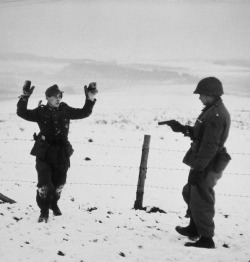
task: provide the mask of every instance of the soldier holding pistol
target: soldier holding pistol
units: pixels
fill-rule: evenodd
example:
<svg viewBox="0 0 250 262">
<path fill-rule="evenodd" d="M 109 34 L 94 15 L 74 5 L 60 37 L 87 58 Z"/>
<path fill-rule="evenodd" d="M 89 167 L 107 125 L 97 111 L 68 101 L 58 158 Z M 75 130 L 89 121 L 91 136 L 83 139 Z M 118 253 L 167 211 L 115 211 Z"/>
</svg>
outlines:
<svg viewBox="0 0 250 262">
<path fill-rule="evenodd" d="M 86 99 L 85 104 L 82 108 L 74 108 L 61 101 L 63 93 L 56 84 L 48 88 L 45 93 L 47 102 L 47 105 L 40 105 L 34 109 L 27 109 L 28 101 L 30 96 L 33 92 L 35 86 L 31 86 L 31 81 L 26 81 L 23 87 L 23 92 L 17 104 L 17 115 L 22 118 L 28 121 L 36 122 L 40 128 L 40 132 L 38 135 L 34 134 L 35 143 L 30 154 L 36 156 L 36 168 L 38 175 L 37 193 L 36 200 L 40 210 L 40 214 L 38 222 L 47 222 L 49 215 L 49 209 L 53 210 L 53 215 L 57 216 L 62 215 L 57 203 L 60 198 L 62 190 L 66 182 L 67 172 L 70 165 L 70 157 L 74 151 L 68 139 L 70 120 L 80 119 L 88 117 L 91 113 L 96 101 L 95 96 L 97 94 L 96 83 L 90 83 L 89 87 L 85 86 L 84 87 Z"/>
<path fill-rule="evenodd" d="M 221 98 L 223 91 L 222 83 L 216 77 L 208 77 L 201 80 L 198 84 L 194 93 L 200 95 L 199 98 L 205 107 L 197 119 L 194 126 L 185 126 L 174 120 L 167 121 L 158 123 L 169 125 L 174 132 L 180 132 L 191 138 L 192 142 L 190 148 L 184 157 L 183 162 L 190 167 L 188 182 L 183 189 L 183 197 L 190 210 L 190 224 L 186 227 L 177 226 L 176 231 L 180 234 L 192 238 L 200 238 L 195 242 L 189 242 L 184 245 L 202 248 L 214 248 L 215 246 L 213 239 L 214 233 L 215 197 L 214 186 L 221 177 L 224 170 L 231 158 L 224 146 L 229 134 L 230 124 L 230 115 Z"/>
</svg>

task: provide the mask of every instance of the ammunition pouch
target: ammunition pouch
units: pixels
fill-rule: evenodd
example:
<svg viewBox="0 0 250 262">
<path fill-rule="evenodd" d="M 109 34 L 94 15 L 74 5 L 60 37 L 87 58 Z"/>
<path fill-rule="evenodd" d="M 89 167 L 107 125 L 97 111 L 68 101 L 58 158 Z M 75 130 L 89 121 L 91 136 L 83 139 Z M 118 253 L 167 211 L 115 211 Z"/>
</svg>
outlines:
<svg viewBox="0 0 250 262">
<path fill-rule="evenodd" d="M 183 163 L 189 166 L 190 167 L 192 167 L 192 164 L 195 159 L 196 159 L 198 150 L 200 145 L 200 142 L 197 140 L 196 140 L 192 142 L 191 145 L 190 149 L 188 150 L 183 159 Z"/>
<path fill-rule="evenodd" d="M 47 152 L 50 146 L 51 145 L 40 136 L 36 136 L 36 138 L 34 135 L 35 141 L 35 143 L 30 153 L 32 155 L 42 159 L 45 159 L 46 157 Z"/>
<path fill-rule="evenodd" d="M 35 141 L 35 143 L 30 153 L 32 155 L 37 157 L 41 159 L 46 159 L 46 156 L 48 152 L 48 149 L 52 146 L 59 146 L 65 149 L 65 152 L 68 157 L 69 157 L 73 154 L 74 150 L 71 144 L 68 140 L 55 138 L 57 139 L 44 138 L 46 137 L 40 134 L 38 135 L 34 134 L 33 137 Z"/>
<path fill-rule="evenodd" d="M 214 172 L 219 173 L 223 172 L 229 163 L 231 159 L 231 157 L 227 151 L 225 147 L 223 147 L 219 149 L 213 161 L 213 168 Z"/>
</svg>

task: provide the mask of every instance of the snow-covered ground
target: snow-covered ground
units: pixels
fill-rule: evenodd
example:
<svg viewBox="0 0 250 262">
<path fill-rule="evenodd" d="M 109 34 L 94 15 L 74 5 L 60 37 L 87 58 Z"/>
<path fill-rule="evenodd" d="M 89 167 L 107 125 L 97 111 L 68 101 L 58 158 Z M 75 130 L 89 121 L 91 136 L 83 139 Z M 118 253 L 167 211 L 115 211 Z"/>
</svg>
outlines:
<svg viewBox="0 0 250 262">
<path fill-rule="evenodd" d="M 176 225 L 188 225 L 188 219 L 184 217 L 186 208 L 181 195 L 181 190 L 187 179 L 188 167 L 181 162 L 185 152 L 189 147 L 190 142 L 180 134 L 174 133 L 166 126 L 158 126 L 156 122 L 174 118 L 184 124 L 188 123 L 193 124 L 202 107 L 197 95 L 191 94 L 195 86 L 177 87 L 163 86 L 116 88 L 116 90 L 102 90 L 102 84 L 98 82 L 100 93 L 92 115 L 87 119 L 71 122 L 70 140 L 75 150 L 71 160 L 71 167 L 68 173 L 68 179 L 59 204 L 63 213 L 62 217 L 54 217 L 51 213 L 48 223 L 36 223 L 40 212 L 35 201 L 37 176 L 34 165 L 35 159 L 29 153 L 33 144 L 32 137 L 33 133 L 38 131 L 36 124 L 27 122 L 16 116 L 16 100 L 1 101 L 0 106 L 0 192 L 16 201 L 16 204 L 0 203 L 0 228 L 1 232 L 0 251 L 1 262 L 48 261 L 87 261 L 91 262 L 132 261 L 250 261 L 249 245 L 250 241 L 250 196 L 249 192 L 250 166 L 250 140 L 249 136 L 250 122 L 250 97 L 226 94 L 223 99 L 232 116 L 232 129 L 226 146 L 233 159 L 216 187 L 216 214 L 215 218 L 216 232 L 214 239 L 216 243 L 216 249 L 212 250 L 190 248 L 183 246 L 188 239 L 177 234 L 174 229 Z M 148 166 L 143 205 L 147 207 L 158 207 L 167 213 L 139 211 L 133 210 L 144 134 L 151 136 Z M 83 91 L 76 95 L 65 94 L 64 101 L 76 107 L 81 107 L 84 100 Z M 30 98 L 29 108 L 35 107 L 39 100 L 34 96 Z"/>
<path fill-rule="evenodd" d="M 250 127 L 249 64 L 249 1 L 180 0 L 148 1 L 141 0 L 133 1 L 13 0 L 0 2 L 0 193 L 15 200 L 16 204 L 0 203 L 0 261 L 7 262 L 69 262 L 91 262 L 136 261 L 143 262 L 176 261 L 250 261 L 250 195 L 249 190 L 250 168 L 250 150 L 249 131 Z M 216 187 L 216 249 L 210 250 L 188 248 L 183 245 L 189 240 L 177 234 L 174 229 L 176 225 L 188 225 L 188 219 L 184 218 L 186 207 L 182 199 L 181 190 L 187 179 L 188 168 L 181 162 L 191 142 L 180 134 L 174 133 L 167 126 L 158 126 L 157 121 L 176 119 L 183 123 L 193 124 L 202 107 L 198 97 L 192 93 L 198 80 L 209 75 L 217 76 L 224 83 L 226 94 L 223 98 L 232 116 L 232 129 L 226 146 L 233 159 Z M 28 105 L 33 109 L 42 97 L 46 88 L 56 83 L 64 90 L 64 101 L 73 106 L 81 107 L 84 101 L 83 84 L 96 80 L 99 88 L 98 100 L 93 113 L 89 118 L 79 121 L 72 121 L 70 139 L 75 150 L 71 160 L 71 167 L 68 173 L 68 180 L 59 203 L 63 216 L 54 218 L 51 213 L 48 224 L 36 223 L 40 212 L 35 202 L 37 177 L 35 169 L 35 159 L 29 153 L 33 144 L 32 137 L 34 132 L 39 132 L 36 124 L 25 121 L 16 116 L 16 104 L 23 82 L 29 78 L 36 87 Z M 148 211 L 133 210 L 136 193 L 143 139 L 146 134 L 151 136 L 149 157 L 143 205 Z M 166 213 L 150 213 L 150 207 L 157 207 Z"/>
</svg>

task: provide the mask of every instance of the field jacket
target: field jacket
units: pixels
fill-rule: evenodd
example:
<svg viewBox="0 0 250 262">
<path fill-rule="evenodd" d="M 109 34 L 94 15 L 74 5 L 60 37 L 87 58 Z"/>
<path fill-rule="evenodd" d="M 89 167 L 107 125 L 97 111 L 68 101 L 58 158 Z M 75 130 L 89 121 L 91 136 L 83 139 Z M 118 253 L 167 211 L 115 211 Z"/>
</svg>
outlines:
<svg viewBox="0 0 250 262">
<path fill-rule="evenodd" d="M 228 111 L 224 105 L 222 99 L 220 98 L 211 105 L 205 107 L 202 112 L 197 119 L 193 127 L 188 126 L 188 135 L 192 140 L 191 146 L 184 157 L 183 162 L 192 168 L 196 170 L 203 171 L 214 159 L 218 151 L 222 150 L 226 141 L 228 137 L 231 122 L 230 115 Z"/>
<path fill-rule="evenodd" d="M 48 141 L 52 141 L 56 139 L 59 140 L 59 139 L 67 141 L 68 139 L 69 128 L 70 124 L 70 120 L 82 119 L 88 117 L 92 112 L 92 110 L 96 101 L 97 100 L 93 101 L 86 99 L 85 104 L 82 108 L 74 108 L 69 106 L 65 103 L 61 102 L 59 108 L 53 108 L 48 105 L 41 105 L 34 109 L 27 109 L 28 101 L 28 97 L 21 97 L 17 104 L 17 115 L 22 118 L 29 121 L 36 122 L 41 130 L 39 135 L 44 137 Z"/>
</svg>

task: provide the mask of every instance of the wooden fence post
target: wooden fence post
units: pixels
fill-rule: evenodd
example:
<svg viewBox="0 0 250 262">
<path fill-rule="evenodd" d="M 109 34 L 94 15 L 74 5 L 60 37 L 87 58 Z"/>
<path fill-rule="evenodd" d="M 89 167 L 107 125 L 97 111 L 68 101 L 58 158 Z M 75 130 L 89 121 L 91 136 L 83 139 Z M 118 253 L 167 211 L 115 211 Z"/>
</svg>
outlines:
<svg viewBox="0 0 250 262">
<path fill-rule="evenodd" d="M 134 209 L 142 209 L 143 207 L 143 200 L 144 188 L 146 176 L 147 169 L 147 165 L 149 150 L 150 139 L 150 135 L 144 135 L 144 141 L 142 149 L 142 153 L 140 167 L 139 176 L 138 180 L 136 196 L 136 200 L 134 204 Z"/>
</svg>

